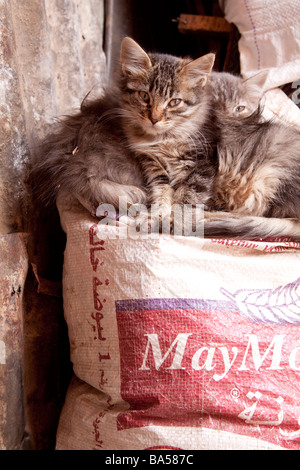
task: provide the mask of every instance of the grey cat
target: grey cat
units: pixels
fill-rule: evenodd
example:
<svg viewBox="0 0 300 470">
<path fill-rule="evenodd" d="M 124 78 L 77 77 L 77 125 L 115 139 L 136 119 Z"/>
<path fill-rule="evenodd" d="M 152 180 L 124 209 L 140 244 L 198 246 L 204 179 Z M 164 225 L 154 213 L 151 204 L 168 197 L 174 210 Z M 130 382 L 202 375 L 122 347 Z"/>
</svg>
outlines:
<svg viewBox="0 0 300 470">
<path fill-rule="evenodd" d="M 300 207 L 299 203 L 300 193 L 300 168 L 298 162 L 300 154 L 300 134 L 298 130 L 283 124 L 264 120 L 261 113 L 262 109 L 263 85 L 267 77 L 267 72 L 262 72 L 245 81 L 238 78 L 240 85 L 233 86 L 236 78 L 219 74 L 219 77 L 212 77 L 212 83 L 221 80 L 227 91 L 227 99 L 219 99 L 221 114 L 218 122 L 222 122 L 217 149 L 218 155 L 218 169 L 213 188 L 212 209 L 221 213 L 206 213 L 205 232 L 206 236 L 226 236 L 244 238 L 259 238 L 285 236 L 300 238 Z M 239 90 L 234 100 L 234 90 Z M 214 91 L 215 99 L 219 91 Z"/>
<path fill-rule="evenodd" d="M 117 206 L 119 196 L 126 196 L 129 204 L 136 203 L 149 203 L 170 204 L 172 199 L 168 194 L 173 192 L 167 175 L 171 171 L 173 184 L 177 180 L 176 187 L 178 201 L 185 202 L 198 198 L 203 203 L 211 197 L 210 190 L 213 181 L 215 164 L 211 163 L 214 135 L 205 111 L 209 101 L 207 94 L 202 91 L 214 59 L 213 53 L 196 60 L 184 59 L 156 54 L 151 56 L 155 66 L 150 65 L 150 59 L 133 40 L 126 38 L 122 41 L 120 85 L 112 90 L 107 90 L 102 98 L 93 102 L 84 101 L 78 114 L 65 118 L 54 133 L 45 139 L 40 148 L 39 157 L 34 165 L 32 174 L 36 197 L 46 205 L 53 203 L 61 189 L 70 192 L 94 215 L 97 206 L 103 202 Z M 190 188 L 181 183 L 188 174 L 193 181 Z M 147 101 L 151 89 L 155 96 L 155 104 Z M 203 158 L 198 160 L 194 156 L 203 152 Z M 165 164 L 168 168 L 166 173 L 160 173 Z M 142 67 L 148 67 L 149 76 Z M 200 105 L 203 110 L 203 114 L 198 113 Z M 179 90 L 183 98 L 178 97 Z M 205 137 L 201 134 L 205 128 Z M 161 113 L 164 117 L 162 125 Z M 172 96 L 176 92 L 176 99 Z"/>
<path fill-rule="evenodd" d="M 121 84 L 123 107 L 126 111 L 126 128 L 129 145 L 141 166 L 148 194 L 148 204 L 159 206 L 159 211 L 144 212 L 135 217 L 135 223 L 143 233 L 158 230 L 173 232 L 177 221 L 172 210 L 174 205 L 195 204 L 207 205 L 212 196 L 213 183 L 216 175 L 216 155 L 217 133 L 216 128 L 213 124 L 214 114 L 211 104 L 211 98 L 205 87 L 214 62 L 214 54 L 208 54 L 193 61 L 188 58 L 180 58 L 165 54 L 151 53 L 147 54 L 136 42 L 126 37 L 121 44 Z"/>
<path fill-rule="evenodd" d="M 128 123 L 133 129 L 129 137 L 130 144 L 140 161 L 150 196 L 150 202 L 160 203 L 168 209 L 174 204 L 203 204 L 205 208 L 205 236 L 221 235 L 245 237 L 287 236 L 300 237 L 300 207 L 299 203 L 300 167 L 298 163 L 300 146 L 300 133 L 294 129 L 271 121 L 267 122 L 262 119 L 260 104 L 262 96 L 261 85 L 266 78 L 266 72 L 246 81 L 223 74 L 211 74 L 214 56 L 209 54 L 191 62 L 171 56 L 145 53 L 133 40 L 125 39 L 122 44 L 121 59 L 123 78 L 123 99 L 131 118 Z M 252 106 L 248 109 L 244 103 L 245 97 Z M 297 220 L 285 220 L 292 217 Z"/>
<path fill-rule="evenodd" d="M 37 158 L 33 165 L 31 177 L 35 199 L 43 206 L 52 208 L 60 191 L 71 193 L 91 214 L 95 216 L 97 206 L 104 201 L 118 207 L 119 197 L 126 197 L 129 203 L 146 203 L 147 199 L 141 170 L 137 161 L 128 147 L 127 139 L 123 124 L 124 118 L 120 104 L 121 99 L 119 89 L 106 91 L 104 96 L 99 99 L 90 102 L 86 100 L 82 103 L 80 113 L 64 118 L 50 135 L 40 144 Z"/>
<path fill-rule="evenodd" d="M 264 87 L 268 77 L 268 71 L 264 70 L 247 79 L 243 79 L 239 76 L 224 72 L 216 72 L 212 71 L 208 77 L 207 85 L 206 87 L 212 99 L 214 109 L 217 109 L 219 114 L 219 119 L 222 120 L 222 116 L 243 118 L 249 116 L 263 107 Z"/>
<path fill-rule="evenodd" d="M 126 196 L 129 203 L 160 204 L 168 214 L 172 204 L 203 204 L 205 208 L 205 236 L 224 236 L 257 237 L 300 234 L 300 223 L 254 216 L 283 217 L 299 217 L 297 210 L 297 190 L 292 190 L 291 181 L 299 188 L 299 173 L 296 162 L 299 145 L 299 134 L 290 129 L 270 123 L 262 123 L 258 105 L 261 97 L 257 84 L 211 72 L 215 55 L 208 54 L 195 60 L 162 54 L 148 54 L 132 39 L 124 38 L 121 48 L 121 72 L 119 88 L 106 92 L 101 99 L 91 102 L 85 101 L 77 115 L 66 118 L 60 125 L 60 129 L 46 140 L 33 171 L 39 195 L 45 203 L 54 200 L 61 189 L 71 192 L 94 214 L 97 206 L 103 201 L 117 206 L 119 196 Z M 253 109 L 246 109 L 245 96 L 256 111 L 253 115 Z"/>
</svg>

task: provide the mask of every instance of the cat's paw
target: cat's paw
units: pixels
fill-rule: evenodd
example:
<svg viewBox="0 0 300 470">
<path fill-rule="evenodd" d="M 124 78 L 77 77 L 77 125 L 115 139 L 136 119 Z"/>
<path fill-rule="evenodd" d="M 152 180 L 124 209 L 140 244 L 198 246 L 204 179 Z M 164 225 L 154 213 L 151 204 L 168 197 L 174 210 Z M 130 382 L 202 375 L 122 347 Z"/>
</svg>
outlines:
<svg viewBox="0 0 300 470">
<path fill-rule="evenodd" d="M 120 217 L 119 221 L 124 224 L 128 225 L 135 233 L 143 235 L 147 234 L 148 235 L 160 233 L 171 233 L 173 229 L 173 219 L 171 213 L 170 207 L 155 207 L 148 210 L 142 207 L 138 204 L 132 204 L 128 210 L 127 214 Z"/>
<path fill-rule="evenodd" d="M 148 235 L 161 233 L 168 234 L 173 234 L 176 226 L 176 218 L 172 209 L 172 206 L 167 205 L 155 206 L 148 209 L 150 210 L 142 210 L 138 204 L 133 205 L 129 209 L 126 215 L 121 216 L 119 219 L 120 223 L 128 225 L 135 233 L 143 235 L 147 234 Z M 179 224 L 181 228 L 181 220 Z"/>
<path fill-rule="evenodd" d="M 149 233 L 156 233 L 173 234 L 174 228 L 174 213 L 171 205 L 164 204 L 164 205 L 155 206 L 155 205 L 151 207 L 151 209 L 148 220 Z"/>
</svg>

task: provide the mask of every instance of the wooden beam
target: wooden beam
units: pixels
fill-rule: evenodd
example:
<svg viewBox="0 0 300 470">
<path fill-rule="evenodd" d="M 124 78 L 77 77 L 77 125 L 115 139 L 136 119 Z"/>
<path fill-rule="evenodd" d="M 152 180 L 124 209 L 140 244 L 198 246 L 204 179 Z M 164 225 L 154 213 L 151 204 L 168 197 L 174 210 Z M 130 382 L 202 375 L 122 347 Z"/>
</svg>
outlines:
<svg viewBox="0 0 300 470">
<path fill-rule="evenodd" d="M 231 32 L 232 27 L 230 23 L 226 19 L 222 17 L 218 17 L 197 15 L 185 14 L 181 14 L 178 20 L 178 29 L 180 33 L 192 33 L 203 32 L 218 33 L 222 34 Z"/>
</svg>

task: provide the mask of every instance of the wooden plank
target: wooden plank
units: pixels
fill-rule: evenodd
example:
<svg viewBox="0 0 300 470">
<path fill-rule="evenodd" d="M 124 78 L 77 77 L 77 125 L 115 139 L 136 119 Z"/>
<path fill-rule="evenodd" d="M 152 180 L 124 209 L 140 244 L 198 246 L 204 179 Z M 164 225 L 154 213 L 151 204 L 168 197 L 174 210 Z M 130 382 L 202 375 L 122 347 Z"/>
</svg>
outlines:
<svg viewBox="0 0 300 470">
<path fill-rule="evenodd" d="M 21 450 L 25 429 L 24 390 L 24 350 L 23 327 L 23 294 L 28 265 L 28 258 L 26 244 L 26 235 L 21 233 L 7 234 L 0 237 L 0 350 L 0 450 Z"/>
<path fill-rule="evenodd" d="M 178 29 L 180 33 L 192 33 L 203 32 L 218 33 L 222 34 L 226 33 L 230 33 L 232 28 L 230 23 L 226 19 L 222 17 L 218 17 L 197 15 L 185 14 L 181 14 L 178 20 Z"/>
</svg>

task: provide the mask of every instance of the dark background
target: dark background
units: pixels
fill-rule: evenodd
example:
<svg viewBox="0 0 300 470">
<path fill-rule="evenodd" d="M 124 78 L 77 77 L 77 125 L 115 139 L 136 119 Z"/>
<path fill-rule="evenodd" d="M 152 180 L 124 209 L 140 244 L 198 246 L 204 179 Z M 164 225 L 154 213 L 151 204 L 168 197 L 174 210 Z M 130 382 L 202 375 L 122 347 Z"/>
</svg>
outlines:
<svg viewBox="0 0 300 470">
<path fill-rule="evenodd" d="M 135 40 L 147 51 L 167 53 L 179 56 L 189 56 L 196 58 L 209 52 L 215 52 L 217 55 L 215 68 L 222 71 L 226 56 L 229 38 L 225 36 L 217 36 L 212 33 L 205 33 L 199 32 L 191 34 L 183 34 L 179 32 L 177 20 L 182 13 L 187 14 L 211 16 L 224 16 L 217 0 L 123 0 L 105 0 L 105 13 L 106 17 L 104 42 L 108 68 L 109 78 L 113 77 L 114 73 L 118 66 L 121 39 L 125 36 L 130 36 Z M 236 58 L 237 46 L 232 51 L 231 71 L 237 68 L 239 62 Z"/>
</svg>

